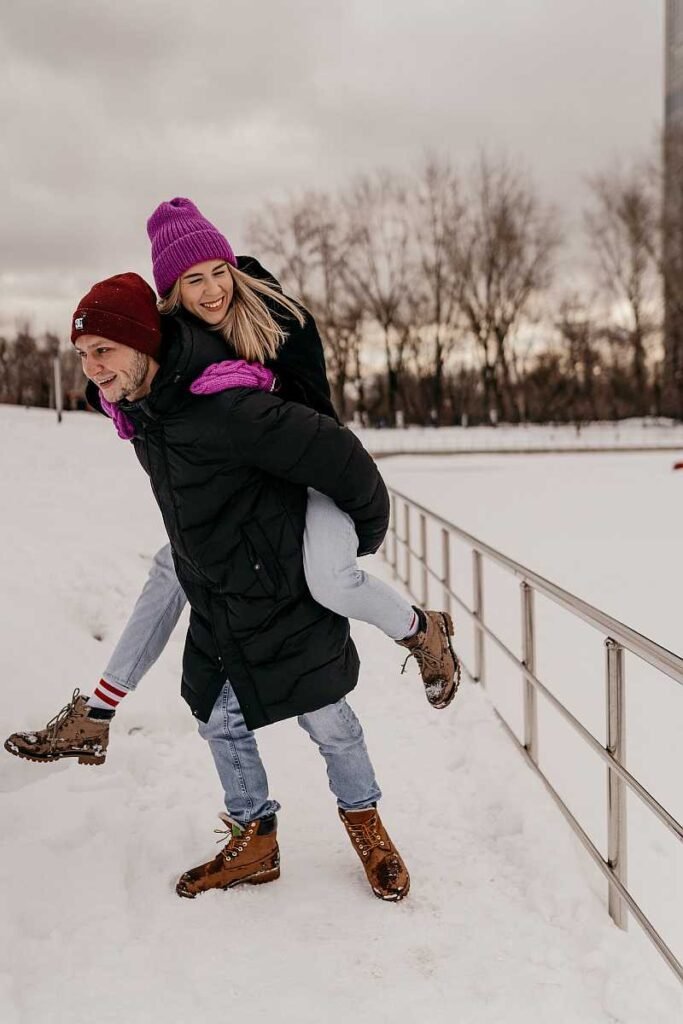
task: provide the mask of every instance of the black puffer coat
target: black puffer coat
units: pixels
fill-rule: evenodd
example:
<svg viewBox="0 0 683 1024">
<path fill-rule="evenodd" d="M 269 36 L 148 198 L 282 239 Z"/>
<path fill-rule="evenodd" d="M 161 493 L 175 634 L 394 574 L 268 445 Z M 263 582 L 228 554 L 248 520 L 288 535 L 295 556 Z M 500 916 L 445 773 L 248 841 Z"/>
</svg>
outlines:
<svg viewBox="0 0 683 1024">
<path fill-rule="evenodd" d="M 314 318 L 304 307 L 300 307 L 305 319 L 303 326 L 286 310 L 276 302 L 263 298 L 269 309 L 282 326 L 287 335 L 275 358 L 267 361 L 265 365 L 277 375 L 280 385 L 279 396 L 284 399 L 302 403 L 325 415 L 338 419 L 331 398 L 330 386 L 327 377 L 323 345 Z M 253 277 L 267 282 L 279 291 L 283 291 L 280 284 L 253 256 L 237 256 L 237 268 Z M 203 322 L 182 307 L 175 316 L 196 330 L 211 333 Z M 235 358 L 235 351 L 225 340 L 221 359 Z"/>
<path fill-rule="evenodd" d="M 177 574 L 192 609 L 184 657 L 182 692 L 197 717 L 207 720 L 226 677 L 230 678 L 248 726 L 252 729 L 325 706 L 341 698 L 356 685 L 359 664 L 347 620 L 316 604 L 308 590 L 303 573 L 302 548 L 308 485 L 326 493 L 353 518 L 359 539 L 359 555 L 377 551 L 387 529 L 389 497 L 375 464 L 354 435 L 331 418 L 264 392 L 237 388 L 210 396 L 192 396 L 187 388 L 206 366 L 225 357 L 225 341 L 176 317 L 168 331 L 160 367 L 148 398 L 122 407 L 136 425 L 135 451 L 149 475 L 174 552 Z"/>
</svg>

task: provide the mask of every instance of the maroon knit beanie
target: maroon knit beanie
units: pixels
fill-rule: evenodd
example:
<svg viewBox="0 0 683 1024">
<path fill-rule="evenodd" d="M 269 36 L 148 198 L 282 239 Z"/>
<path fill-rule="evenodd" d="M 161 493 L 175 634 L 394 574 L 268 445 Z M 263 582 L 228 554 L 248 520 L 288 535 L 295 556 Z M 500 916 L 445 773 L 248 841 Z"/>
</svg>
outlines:
<svg viewBox="0 0 683 1024">
<path fill-rule="evenodd" d="M 82 335 L 92 335 L 115 341 L 153 357 L 158 355 L 161 342 L 160 315 L 157 308 L 154 290 L 136 273 L 123 273 L 109 278 L 94 285 L 80 301 L 72 319 L 71 341 L 75 343 Z"/>
</svg>

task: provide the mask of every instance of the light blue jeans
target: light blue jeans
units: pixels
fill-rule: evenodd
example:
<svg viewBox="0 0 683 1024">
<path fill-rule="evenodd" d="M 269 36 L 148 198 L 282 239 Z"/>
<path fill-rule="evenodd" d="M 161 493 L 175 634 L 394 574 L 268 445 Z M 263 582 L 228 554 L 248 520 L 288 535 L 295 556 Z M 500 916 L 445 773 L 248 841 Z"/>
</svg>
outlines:
<svg viewBox="0 0 683 1024">
<path fill-rule="evenodd" d="M 352 519 L 335 505 L 330 498 L 309 488 L 303 548 L 304 569 L 309 590 L 318 603 L 346 617 L 374 624 L 395 641 L 407 635 L 413 616 L 412 606 L 401 594 L 357 566 L 358 539 Z M 147 580 L 103 674 L 105 680 L 125 690 L 133 690 L 165 648 L 186 602 L 186 598 L 177 580 L 168 544 L 156 554 Z"/>
<path fill-rule="evenodd" d="M 310 593 L 322 605 L 346 617 L 368 622 L 383 630 L 391 639 L 400 639 L 408 633 L 413 616 L 412 605 L 396 591 L 356 566 L 358 540 L 352 519 L 323 494 L 309 488 L 303 550 L 304 569 Z M 146 582 L 102 677 L 125 690 L 133 690 L 164 649 L 187 601 L 176 577 L 169 545 L 157 552 Z M 278 809 L 279 805 L 268 797 L 268 783 L 254 735 L 246 726 L 232 688 L 226 683 L 206 724 L 200 722 L 199 731 L 210 746 L 225 793 L 225 802 L 230 816 L 242 822 L 264 816 Z M 381 797 L 366 747 L 362 727 L 345 699 L 319 710 L 299 717 L 298 722 L 316 744 L 326 762 L 330 787 L 340 807 L 347 810 L 369 806 Z"/>
<path fill-rule="evenodd" d="M 242 823 L 274 813 L 280 809 L 280 804 L 269 797 L 267 776 L 259 753 L 254 733 L 247 728 L 232 687 L 226 682 L 215 704 L 208 722 L 199 724 L 199 733 L 209 744 L 225 795 L 225 805 L 230 817 Z M 367 751 L 361 725 L 348 703 L 343 699 L 321 709 L 298 717 L 298 723 L 309 735 L 325 759 L 330 788 L 342 809 L 353 810 L 368 807 L 379 800 L 381 795 Z"/>
</svg>

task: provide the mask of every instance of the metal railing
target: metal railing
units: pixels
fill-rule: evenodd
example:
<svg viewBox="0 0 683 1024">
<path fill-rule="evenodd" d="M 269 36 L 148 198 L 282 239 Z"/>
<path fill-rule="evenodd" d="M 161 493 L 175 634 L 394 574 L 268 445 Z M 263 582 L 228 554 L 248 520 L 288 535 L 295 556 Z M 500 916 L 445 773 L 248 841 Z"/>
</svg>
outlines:
<svg viewBox="0 0 683 1024">
<path fill-rule="evenodd" d="M 518 738 L 499 712 L 495 711 L 505 730 L 544 785 L 609 884 L 608 905 L 610 915 L 619 928 L 626 929 L 629 910 L 682 983 L 683 966 L 627 890 L 627 856 L 626 792 L 629 787 L 656 818 L 678 838 L 683 841 L 683 827 L 624 766 L 626 732 L 624 650 L 629 652 L 683 686 L 683 659 L 503 554 L 408 497 L 390 488 L 392 511 L 390 527 L 382 551 L 391 568 L 419 604 L 427 605 L 430 579 L 440 588 L 444 609 L 450 611 L 454 602 L 472 621 L 474 629 L 474 663 L 471 669 L 461 660 L 463 669 L 473 682 L 486 684 L 485 638 L 501 651 L 523 676 L 523 743 Z M 606 710 L 606 746 L 601 743 L 536 676 L 536 623 L 534 594 L 540 594 L 603 633 L 605 646 Z M 538 765 L 538 696 L 539 692 L 607 766 L 607 855 L 605 859 Z M 520 660 L 484 621 L 484 559 L 498 565 L 520 579 L 522 627 Z M 451 581 L 451 539 L 454 535 L 472 550 L 473 608 L 454 591 Z M 441 573 L 433 569 L 428 550 L 428 522 L 441 532 Z M 419 564 L 419 581 L 413 579 L 412 560 Z M 418 551 L 411 545 L 417 519 Z M 403 574 L 399 567 L 399 549 L 403 549 Z"/>
</svg>

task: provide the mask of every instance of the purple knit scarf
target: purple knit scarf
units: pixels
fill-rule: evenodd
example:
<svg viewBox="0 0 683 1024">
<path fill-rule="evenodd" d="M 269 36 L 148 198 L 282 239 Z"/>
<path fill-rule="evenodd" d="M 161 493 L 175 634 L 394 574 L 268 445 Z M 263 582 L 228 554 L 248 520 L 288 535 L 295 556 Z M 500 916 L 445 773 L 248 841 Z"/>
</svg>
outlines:
<svg viewBox="0 0 683 1024">
<path fill-rule="evenodd" d="M 221 392 L 231 388 L 242 387 L 273 392 L 276 382 L 274 374 L 260 363 L 249 363 L 244 360 L 226 360 L 207 367 L 203 372 L 190 386 L 190 393 L 197 395 L 209 395 Z M 135 436 L 135 426 L 116 403 L 107 402 L 100 390 L 100 404 L 103 410 L 112 420 L 121 439 L 130 440 Z"/>
<path fill-rule="evenodd" d="M 119 409 L 117 404 L 108 402 L 103 396 L 101 389 L 99 395 L 100 404 L 103 410 L 112 420 L 116 428 L 119 438 L 126 440 L 131 440 L 135 435 L 135 429 L 134 425 L 124 412 Z"/>
</svg>

